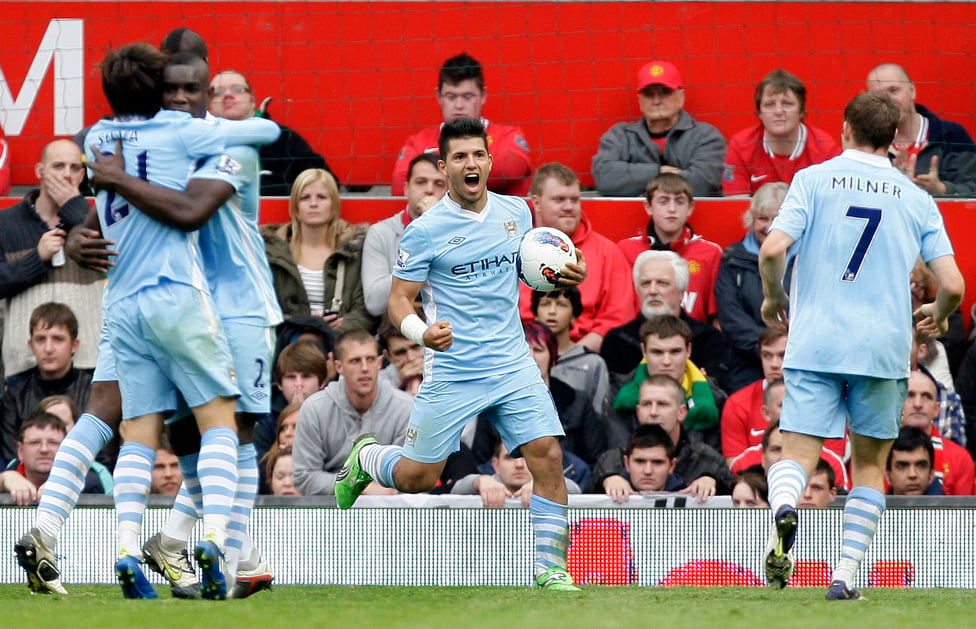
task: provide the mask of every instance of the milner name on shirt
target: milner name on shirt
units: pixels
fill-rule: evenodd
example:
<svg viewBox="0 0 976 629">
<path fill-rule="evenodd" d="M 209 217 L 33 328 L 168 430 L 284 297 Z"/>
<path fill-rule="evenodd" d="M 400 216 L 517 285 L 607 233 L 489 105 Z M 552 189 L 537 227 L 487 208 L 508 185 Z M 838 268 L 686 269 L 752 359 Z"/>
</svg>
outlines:
<svg viewBox="0 0 976 629">
<path fill-rule="evenodd" d="M 866 193 L 883 194 L 889 195 L 900 199 L 902 195 L 902 191 L 900 187 L 889 181 L 884 181 L 878 182 L 856 176 L 850 175 L 841 177 L 831 176 L 831 189 L 847 189 Z"/>
</svg>

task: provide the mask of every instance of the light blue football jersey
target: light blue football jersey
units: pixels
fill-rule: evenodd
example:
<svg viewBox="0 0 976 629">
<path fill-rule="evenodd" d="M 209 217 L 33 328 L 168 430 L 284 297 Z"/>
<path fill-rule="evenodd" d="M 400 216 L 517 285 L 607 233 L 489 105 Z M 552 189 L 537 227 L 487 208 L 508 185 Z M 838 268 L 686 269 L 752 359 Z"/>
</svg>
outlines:
<svg viewBox="0 0 976 629">
<path fill-rule="evenodd" d="M 447 195 L 431 208 L 408 225 L 400 242 L 393 275 L 403 280 L 423 283 L 422 292 L 424 312 L 429 323 L 445 320 L 451 323 L 454 339 L 453 345 L 443 353 L 425 349 L 424 382 L 466 380 L 515 371 L 533 363 L 524 334 L 518 310 L 519 288 L 516 266 L 519 245 L 522 235 L 532 227 L 531 213 L 525 201 L 516 197 L 498 195 L 489 192 L 486 206 L 480 213 L 464 210 Z"/>
<path fill-rule="evenodd" d="M 199 231 L 199 244 L 206 276 L 219 315 L 222 320 L 242 318 L 253 319 L 256 325 L 273 326 L 282 321 L 282 314 L 274 291 L 271 273 L 258 225 L 260 208 L 259 181 L 260 162 L 257 150 L 249 146 L 229 146 L 219 155 L 210 158 L 193 174 L 192 178 L 219 180 L 232 185 L 236 192 Z"/>
<path fill-rule="evenodd" d="M 909 275 L 919 255 L 927 262 L 954 253 L 940 213 L 932 198 L 891 165 L 888 158 L 849 149 L 840 156 L 797 172 L 770 230 L 780 230 L 794 239 L 795 257 L 790 295 L 790 324 L 784 367 L 815 371 L 861 375 L 882 378 L 907 378 L 912 338 L 912 310 Z"/>
<path fill-rule="evenodd" d="M 257 118 L 236 122 L 198 119 L 185 112 L 163 110 L 150 119 L 101 120 L 92 127 L 85 139 L 85 149 L 88 160 L 94 159 L 92 145 L 100 153 L 115 153 L 115 140 L 121 140 L 126 172 L 158 185 L 182 191 L 196 161 L 221 153 L 226 143 L 235 144 L 265 143 L 272 141 L 281 133 L 275 122 Z M 188 284 L 205 291 L 207 287 L 196 242 L 197 236 L 165 225 L 144 214 L 113 191 L 101 190 L 96 196 L 96 208 L 104 237 L 115 241 L 118 253 L 109 272 L 104 304 L 108 307 L 117 300 L 165 280 Z"/>
</svg>

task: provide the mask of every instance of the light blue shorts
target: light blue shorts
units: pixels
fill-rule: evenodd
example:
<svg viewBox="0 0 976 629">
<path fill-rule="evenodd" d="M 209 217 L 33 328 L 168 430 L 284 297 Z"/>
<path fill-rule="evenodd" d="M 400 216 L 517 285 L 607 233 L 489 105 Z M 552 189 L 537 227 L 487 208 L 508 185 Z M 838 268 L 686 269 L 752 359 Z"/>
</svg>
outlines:
<svg viewBox="0 0 976 629">
<path fill-rule="evenodd" d="M 274 346 L 273 329 L 265 325 L 248 323 L 246 319 L 223 319 L 223 323 L 229 347 L 234 364 L 241 396 L 237 402 L 237 411 L 243 413 L 266 414 L 271 412 L 271 372 Z"/>
<path fill-rule="evenodd" d="M 783 369 L 786 389 L 781 416 L 781 430 L 830 439 L 843 438 L 848 425 L 852 433 L 878 439 L 895 439 L 899 434 L 901 412 L 907 393 L 907 379 L 884 379 L 858 375 L 838 374 L 792 369 Z"/>
<path fill-rule="evenodd" d="M 405 457 L 418 462 L 433 463 L 446 460 L 450 454 L 458 450 L 462 431 L 469 421 L 480 415 L 493 423 L 507 449 L 518 457 L 518 446 L 542 437 L 565 435 L 551 396 L 536 365 L 518 371 L 476 380 L 423 383 L 415 399 L 403 448 Z"/>
<path fill-rule="evenodd" d="M 201 406 L 219 397 L 235 398 L 239 395 L 233 363 L 221 323 L 216 317 L 210 295 L 189 285 L 170 282 L 163 282 L 116 302 L 105 313 L 106 326 L 113 345 L 122 399 L 123 419 L 131 419 L 154 413 L 165 413 L 177 409 L 177 391 L 191 408 Z"/>
<path fill-rule="evenodd" d="M 115 357 L 110 338 L 107 330 L 107 326 L 104 321 L 100 330 L 96 367 L 93 376 L 93 382 L 113 382 L 118 380 L 116 369 Z"/>
</svg>

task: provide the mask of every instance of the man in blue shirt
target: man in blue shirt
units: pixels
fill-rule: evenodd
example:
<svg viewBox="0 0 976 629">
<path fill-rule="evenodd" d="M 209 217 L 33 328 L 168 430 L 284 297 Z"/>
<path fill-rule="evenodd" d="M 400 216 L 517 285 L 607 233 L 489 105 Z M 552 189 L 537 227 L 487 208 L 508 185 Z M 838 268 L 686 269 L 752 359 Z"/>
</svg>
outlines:
<svg viewBox="0 0 976 629">
<path fill-rule="evenodd" d="M 335 494 L 340 508 L 349 508 L 373 478 L 381 485 L 415 493 L 433 488 L 450 454 L 458 449 L 463 426 L 479 414 L 493 422 L 513 457 L 523 456 L 534 479 L 530 513 L 536 537 L 536 585 L 547 589 L 576 590 L 565 567 L 568 542 L 567 495 L 558 436 L 564 434 L 549 392 L 529 351 L 519 316 L 516 265 L 520 239 L 532 226 L 531 212 L 523 199 L 486 192 L 492 162 L 483 125 L 475 119 L 463 118 L 446 123 L 441 130 L 439 167 L 448 179 L 448 194 L 406 228 L 399 246 L 389 304 L 390 317 L 407 338 L 425 347 L 423 382 L 417 395 L 403 447 L 378 445 L 370 435 L 358 439 L 338 477 Z M 582 283 L 587 271 L 578 249 L 579 263 L 564 268 L 566 285 Z M 414 299 L 420 292 L 429 326 L 414 312 Z"/>
<path fill-rule="evenodd" d="M 923 305 L 914 313 L 919 333 L 938 336 L 946 331 L 947 319 L 963 299 L 964 284 L 938 209 L 930 196 L 892 166 L 886 155 L 900 117 L 898 109 L 887 95 L 862 92 L 846 106 L 842 131 L 844 154 L 797 173 L 758 257 L 764 288 L 763 319 L 770 327 L 789 330 L 784 369 L 787 392 L 782 411 L 783 459 L 769 468 L 769 501 L 775 518 L 764 558 L 767 582 L 783 588 L 794 571 L 790 554 L 797 528 L 796 506 L 819 457 L 824 439 L 843 437 L 848 426 L 851 438 L 853 487 L 845 504 L 842 552 L 827 594 L 828 601 L 860 598 L 853 581 L 885 507 L 883 470 L 891 444 L 898 434 L 900 413 L 907 388 L 913 330 L 909 275 L 919 255 L 940 280 L 935 302 Z M 782 283 L 789 247 L 797 250 L 789 298 Z"/>
</svg>

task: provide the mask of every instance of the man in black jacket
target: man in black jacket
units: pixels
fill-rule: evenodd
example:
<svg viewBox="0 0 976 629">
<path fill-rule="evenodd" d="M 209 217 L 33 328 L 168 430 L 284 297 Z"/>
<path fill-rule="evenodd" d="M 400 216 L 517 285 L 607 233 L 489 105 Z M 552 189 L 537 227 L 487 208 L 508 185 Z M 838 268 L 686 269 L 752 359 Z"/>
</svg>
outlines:
<svg viewBox="0 0 976 629">
<path fill-rule="evenodd" d="M 678 382 L 666 375 L 659 374 L 648 377 L 641 385 L 636 415 L 633 419 L 634 427 L 645 424 L 657 424 L 665 430 L 675 446 L 676 465 L 673 473 L 682 478 L 687 485 L 682 491 L 694 495 L 701 500 L 716 495 L 730 494 L 733 477 L 720 453 L 704 443 L 683 428 L 682 420 L 687 412 L 684 390 Z M 618 502 L 635 492 L 624 476 L 623 448 L 611 448 L 601 455 L 592 471 L 590 491 L 608 493 Z"/>
<path fill-rule="evenodd" d="M 40 186 L 31 191 L 18 203 L 0 212 L 0 298 L 6 303 L 2 355 L 7 387 L 20 380 L 14 377 L 33 367 L 33 358 L 23 341 L 29 334 L 27 323 L 34 308 L 55 298 L 71 308 L 80 322 L 80 338 L 85 346 L 77 358 L 79 365 L 94 369 L 97 354 L 96 350 L 101 321 L 102 274 L 81 268 L 63 254 L 66 232 L 84 220 L 89 211 L 89 204 L 78 190 L 85 172 L 80 149 L 70 140 L 56 140 L 46 145 L 34 170 Z"/>
<path fill-rule="evenodd" d="M 18 436 L 22 422 L 33 413 L 42 399 L 51 395 L 66 394 L 84 409 L 88 400 L 93 371 L 73 367 L 73 357 L 79 346 L 77 319 L 69 307 L 62 303 L 49 302 L 36 307 L 30 317 L 30 336 L 28 344 L 36 359 L 38 365 L 28 371 L 24 380 L 6 391 L 0 401 L 0 455 L 8 462 L 17 456 Z"/>
<path fill-rule="evenodd" d="M 640 363 L 643 357 L 639 332 L 642 325 L 648 318 L 664 314 L 678 316 L 690 327 L 692 335 L 690 360 L 710 377 L 715 379 L 718 386 L 725 390 L 728 374 L 728 349 L 724 339 L 717 328 L 691 318 L 680 305 L 689 281 L 688 263 L 676 253 L 668 251 L 643 252 L 635 263 L 634 276 L 635 287 L 640 303 L 640 311 L 633 321 L 608 331 L 600 351 L 610 373 L 612 395 L 624 383 L 630 380 L 634 370 Z"/>
<path fill-rule="evenodd" d="M 302 171 L 314 168 L 325 169 L 336 178 L 337 186 L 339 181 L 322 156 L 316 152 L 298 132 L 279 123 L 281 131 L 279 138 L 275 142 L 259 147 L 262 171 L 260 185 L 260 196 L 288 196 L 295 180 Z M 266 98 L 258 107 L 251 85 L 241 73 L 228 70 L 216 74 L 211 81 L 209 109 L 213 115 L 232 120 L 241 120 L 257 115 L 270 118 L 266 110 L 271 98 Z"/>
<path fill-rule="evenodd" d="M 916 102 L 916 87 L 903 67 L 893 63 L 884 63 L 871 70 L 867 78 L 867 90 L 886 93 L 900 110 L 900 117 L 894 138 L 889 150 L 894 165 L 920 187 L 936 197 L 972 197 L 976 192 L 976 144 L 962 125 L 940 118 L 933 112 Z"/>
</svg>

